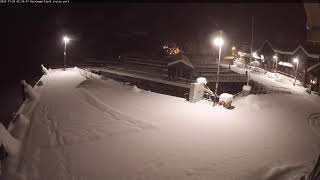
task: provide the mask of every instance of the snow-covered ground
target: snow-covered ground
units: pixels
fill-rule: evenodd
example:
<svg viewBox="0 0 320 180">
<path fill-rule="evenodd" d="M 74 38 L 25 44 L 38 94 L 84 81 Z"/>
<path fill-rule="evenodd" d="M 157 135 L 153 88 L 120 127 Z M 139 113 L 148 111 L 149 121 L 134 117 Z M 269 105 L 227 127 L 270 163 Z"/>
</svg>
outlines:
<svg viewBox="0 0 320 180">
<path fill-rule="evenodd" d="M 320 151 L 320 98 L 308 94 L 294 95 L 278 95 L 274 94 L 260 95 L 251 95 L 240 98 L 233 102 L 234 110 L 229 110 L 219 106 L 212 107 L 208 101 L 201 101 L 197 103 L 190 103 L 184 99 L 155 93 L 111 80 L 87 79 L 79 73 L 77 69 L 66 71 L 53 71 L 41 78 L 43 85 L 36 89 L 40 95 L 37 105 L 28 116 L 31 121 L 29 132 L 25 143 L 19 170 L 29 180 L 71 180 L 86 179 L 90 180 L 121 179 L 181 179 L 258 180 L 280 180 L 288 179 L 293 180 L 310 171 Z"/>
<path fill-rule="evenodd" d="M 261 68 L 257 67 L 256 68 L 252 67 L 249 69 L 242 68 L 235 65 L 231 65 L 231 70 L 236 72 L 240 74 L 245 74 L 246 70 L 250 71 L 249 75 L 251 79 L 270 88 L 271 89 L 277 89 L 286 91 L 290 91 L 291 93 L 298 94 L 304 94 L 306 93 L 306 89 L 302 86 L 302 83 L 298 80 L 296 80 L 296 84 L 294 87 L 294 78 L 278 73 L 276 74 L 265 70 Z M 228 66 L 226 65 L 221 65 L 224 66 Z"/>
</svg>

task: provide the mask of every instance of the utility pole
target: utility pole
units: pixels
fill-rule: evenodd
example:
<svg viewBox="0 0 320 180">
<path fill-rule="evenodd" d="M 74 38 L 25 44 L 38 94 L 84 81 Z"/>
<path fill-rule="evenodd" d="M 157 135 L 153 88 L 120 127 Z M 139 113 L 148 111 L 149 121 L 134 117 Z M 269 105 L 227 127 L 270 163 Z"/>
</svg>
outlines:
<svg viewBox="0 0 320 180">
<path fill-rule="evenodd" d="M 252 27 L 251 42 L 250 52 L 250 56 L 249 67 L 251 64 L 252 54 L 253 40 L 253 30 L 254 22 L 254 18 L 252 15 Z M 247 85 L 249 85 L 250 76 L 250 72 L 248 69 L 248 72 L 247 77 L 248 75 L 247 81 Z"/>
</svg>

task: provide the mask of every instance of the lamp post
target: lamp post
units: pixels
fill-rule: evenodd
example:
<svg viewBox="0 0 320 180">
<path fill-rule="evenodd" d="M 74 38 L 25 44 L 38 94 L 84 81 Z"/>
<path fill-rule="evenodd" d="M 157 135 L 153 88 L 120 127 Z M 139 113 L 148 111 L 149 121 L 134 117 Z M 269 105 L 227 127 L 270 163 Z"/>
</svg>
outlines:
<svg viewBox="0 0 320 180">
<path fill-rule="evenodd" d="M 261 61 L 263 64 L 264 60 L 264 55 L 261 54 Z"/>
<path fill-rule="evenodd" d="M 63 37 L 64 45 L 64 70 L 66 70 L 66 53 L 67 43 L 71 40 L 66 36 Z"/>
<path fill-rule="evenodd" d="M 295 74 L 294 85 L 295 87 L 297 76 L 299 64 L 299 59 L 298 58 L 294 58 L 293 60 L 296 64 L 297 62 L 296 73 Z"/>
<path fill-rule="evenodd" d="M 213 41 L 214 45 L 219 47 L 219 54 L 218 65 L 218 69 L 216 78 L 215 91 L 215 103 L 216 101 L 217 96 L 218 82 L 220 68 L 221 54 L 221 52 L 222 46 L 224 42 L 223 38 L 220 36 L 216 37 Z"/>
<path fill-rule="evenodd" d="M 274 55 L 273 58 L 275 62 L 275 66 L 274 68 L 275 70 L 274 69 L 275 73 L 275 77 L 277 73 L 277 71 L 278 57 L 277 55 Z"/>
<path fill-rule="evenodd" d="M 250 57 L 249 55 L 250 59 L 249 66 L 250 68 L 252 56 L 253 41 L 253 30 L 254 22 L 254 18 L 252 15 L 252 24 L 251 31 L 252 29 L 251 36 L 251 42 L 250 53 Z M 247 80 L 247 86 L 249 86 L 250 75 L 250 71 L 248 69 Z"/>
<path fill-rule="evenodd" d="M 234 45 L 232 48 L 232 54 L 234 57 L 235 53 L 235 49 L 236 49 Z"/>
<path fill-rule="evenodd" d="M 252 55 L 254 59 L 254 61 L 256 61 L 257 53 L 255 52 L 253 52 Z"/>
</svg>

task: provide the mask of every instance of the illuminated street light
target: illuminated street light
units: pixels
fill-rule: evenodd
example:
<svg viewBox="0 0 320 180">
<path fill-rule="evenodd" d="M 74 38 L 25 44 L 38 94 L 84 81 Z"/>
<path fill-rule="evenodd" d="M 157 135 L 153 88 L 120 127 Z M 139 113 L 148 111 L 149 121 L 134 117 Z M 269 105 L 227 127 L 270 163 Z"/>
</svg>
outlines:
<svg viewBox="0 0 320 180">
<path fill-rule="evenodd" d="M 67 43 L 71 40 L 66 36 L 64 36 L 63 39 L 64 42 Z"/>
<path fill-rule="evenodd" d="M 234 45 L 232 48 L 232 54 L 234 57 L 235 53 L 235 49 L 236 49 Z"/>
<path fill-rule="evenodd" d="M 274 66 L 275 70 L 275 77 L 277 73 L 277 71 L 278 57 L 277 55 L 273 55 L 273 58 L 275 62 L 275 68 Z"/>
<path fill-rule="evenodd" d="M 215 46 L 221 47 L 223 45 L 224 41 L 222 37 L 216 37 L 213 42 Z"/>
<path fill-rule="evenodd" d="M 257 57 L 257 53 L 255 52 L 253 52 L 252 55 L 255 59 Z"/>
<path fill-rule="evenodd" d="M 65 45 L 64 48 L 64 70 L 66 70 L 66 50 L 67 44 L 70 40 L 71 39 L 66 36 L 64 36 L 63 39 Z"/>
<path fill-rule="evenodd" d="M 215 91 L 215 96 L 214 100 L 215 98 L 214 104 L 216 101 L 217 96 L 218 82 L 220 68 L 221 54 L 221 49 L 224 42 L 223 38 L 220 36 L 218 37 L 216 37 L 213 42 L 214 42 L 214 45 L 219 47 L 219 55 L 218 64 L 218 68 L 216 80 Z M 221 30 L 220 33 L 221 35 Z"/>
<path fill-rule="evenodd" d="M 294 85 L 295 87 L 297 76 L 299 64 L 299 59 L 298 58 L 294 58 L 293 61 L 293 62 L 297 64 L 297 65 L 295 76 Z"/>
</svg>

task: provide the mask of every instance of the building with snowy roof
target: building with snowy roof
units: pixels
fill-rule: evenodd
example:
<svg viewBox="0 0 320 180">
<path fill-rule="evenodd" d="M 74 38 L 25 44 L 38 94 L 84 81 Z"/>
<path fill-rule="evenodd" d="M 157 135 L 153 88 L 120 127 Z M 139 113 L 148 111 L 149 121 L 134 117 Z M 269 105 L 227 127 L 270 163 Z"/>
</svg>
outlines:
<svg viewBox="0 0 320 180">
<path fill-rule="evenodd" d="M 296 68 L 298 68 L 298 74 L 297 78 L 303 81 L 305 86 L 309 85 L 311 83 L 315 84 L 319 84 L 319 80 L 320 78 L 317 72 L 320 71 L 316 65 L 320 62 L 320 51 L 316 47 L 309 43 L 299 44 L 295 46 L 296 47 L 291 49 L 286 49 L 276 45 L 270 43 L 270 41 L 266 40 L 255 50 L 253 51 L 260 55 L 259 56 L 263 55 L 264 59 L 261 59 L 262 67 L 270 71 L 274 71 L 277 65 L 277 71 L 283 74 L 290 76 L 295 76 Z M 299 65 L 293 62 L 294 57 L 299 59 Z"/>
<path fill-rule="evenodd" d="M 187 56 L 183 55 L 178 59 L 172 61 L 167 64 L 168 70 L 168 76 L 170 80 L 173 79 L 192 79 L 192 74 L 194 67 L 192 63 Z"/>
</svg>

